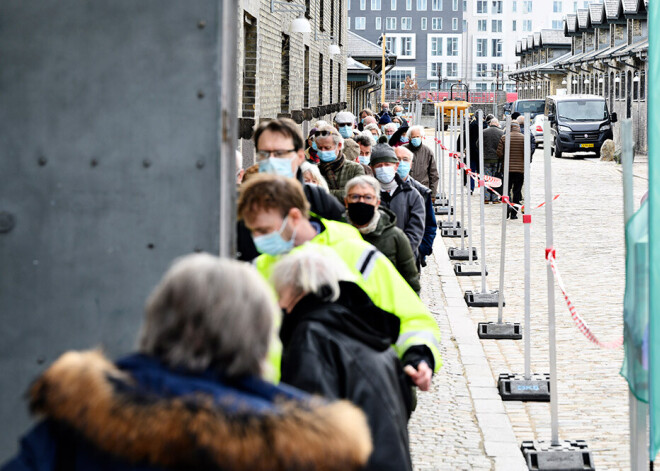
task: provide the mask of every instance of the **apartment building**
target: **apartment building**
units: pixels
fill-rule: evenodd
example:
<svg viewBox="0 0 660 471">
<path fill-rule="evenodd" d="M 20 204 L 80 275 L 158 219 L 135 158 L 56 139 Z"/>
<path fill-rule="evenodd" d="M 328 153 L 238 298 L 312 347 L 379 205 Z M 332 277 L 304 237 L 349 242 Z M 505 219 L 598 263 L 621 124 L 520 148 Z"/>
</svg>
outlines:
<svg viewBox="0 0 660 471">
<path fill-rule="evenodd" d="M 461 64 L 461 52 L 463 48 L 462 26 L 463 10 L 463 0 L 348 0 L 348 26 L 351 31 L 374 43 L 385 33 L 386 48 L 397 57 L 397 65 L 386 73 L 386 90 L 393 91 L 403 89 L 407 77 L 416 79 L 417 87 L 422 90 L 449 88 L 452 83 L 458 82 L 463 75 Z"/>
<path fill-rule="evenodd" d="M 563 30 L 565 14 L 574 13 L 579 9 L 586 8 L 592 3 L 602 3 L 602 1 L 584 0 L 577 1 L 569 0 L 463 0 L 463 43 L 465 47 L 462 53 L 462 79 L 467 82 L 472 90 L 487 91 L 503 89 L 509 92 L 516 92 L 515 82 L 509 79 L 508 74 L 516 69 L 517 58 L 515 54 L 516 43 L 536 31 L 547 29 Z"/>
</svg>

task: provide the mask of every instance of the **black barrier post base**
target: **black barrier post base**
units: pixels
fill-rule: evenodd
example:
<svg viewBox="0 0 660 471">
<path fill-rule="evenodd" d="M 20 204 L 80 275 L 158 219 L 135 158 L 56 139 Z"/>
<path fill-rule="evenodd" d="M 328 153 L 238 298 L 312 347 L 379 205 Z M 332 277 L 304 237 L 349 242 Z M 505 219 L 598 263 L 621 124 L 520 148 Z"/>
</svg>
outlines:
<svg viewBox="0 0 660 471">
<path fill-rule="evenodd" d="M 469 260 L 469 253 L 470 255 L 469 249 L 462 249 L 454 247 L 450 247 L 448 250 L 448 255 L 450 260 Z M 472 259 L 477 261 L 477 251 L 476 247 L 472 247 Z"/>
<path fill-rule="evenodd" d="M 459 227 L 455 228 L 443 228 L 441 232 L 441 236 L 443 237 L 450 238 L 459 238 L 463 235 L 464 237 L 468 237 L 468 235 L 467 230 L 466 230 Z"/>
<path fill-rule="evenodd" d="M 434 206 L 441 206 L 439 207 L 445 206 L 449 206 L 450 204 L 449 199 L 445 197 L 436 196 L 436 198 L 434 202 Z"/>
<path fill-rule="evenodd" d="M 499 375 L 498 384 L 499 393 L 503 401 L 523 401 L 546 402 L 550 402 L 550 376 L 548 373 L 538 374 L 531 374 L 529 379 L 525 379 L 523 374 L 503 373 Z"/>
<path fill-rule="evenodd" d="M 461 224 L 460 220 L 457 220 L 455 224 L 457 225 L 455 226 L 454 227 L 454 223 L 450 221 L 440 221 L 438 224 L 438 228 L 443 229 L 451 229 L 455 227 L 460 229 L 461 225 Z"/>
<path fill-rule="evenodd" d="M 513 323 L 503 322 L 501 323 L 492 322 L 488 323 L 478 323 L 478 335 L 480 339 L 503 339 L 518 340 L 522 339 L 522 333 L 520 323 Z"/>
<path fill-rule="evenodd" d="M 529 470 L 548 471 L 578 470 L 591 471 L 595 471 L 595 468 L 592 455 L 588 448 L 587 443 L 583 440 L 564 440 L 558 445 L 553 446 L 550 442 L 538 441 L 523 441 L 521 445 L 521 450 L 526 461 Z"/>
<path fill-rule="evenodd" d="M 499 291 L 495 290 L 487 292 L 477 292 L 475 293 L 468 289 L 465 293 L 464 298 L 467 305 L 471 307 L 498 307 Z"/>
<path fill-rule="evenodd" d="M 436 206 L 434 209 L 435 214 L 438 215 L 452 215 L 454 214 L 453 207 L 451 206 Z"/>
<path fill-rule="evenodd" d="M 462 263 L 454 265 L 454 271 L 456 276 L 481 276 L 481 267 L 478 263 L 472 262 L 474 263 Z M 489 275 L 487 269 L 485 275 Z"/>
</svg>

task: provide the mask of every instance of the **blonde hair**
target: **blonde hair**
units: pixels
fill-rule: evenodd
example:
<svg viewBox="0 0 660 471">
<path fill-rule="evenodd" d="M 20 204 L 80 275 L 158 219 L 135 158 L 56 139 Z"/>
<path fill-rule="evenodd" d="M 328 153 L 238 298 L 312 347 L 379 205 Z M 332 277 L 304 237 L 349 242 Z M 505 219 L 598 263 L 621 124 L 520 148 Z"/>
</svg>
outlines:
<svg viewBox="0 0 660 471">
<path fill-rule="evenodd" d="M 303 175 L 307 172 L 312 176 L 312 178 L 317 185 L 324 190 L 329 193 L 329 187 L 325 179 L 320 172 L 318 166 L 306 161 L 301 164 L 300 169 Z"/>
</svg>

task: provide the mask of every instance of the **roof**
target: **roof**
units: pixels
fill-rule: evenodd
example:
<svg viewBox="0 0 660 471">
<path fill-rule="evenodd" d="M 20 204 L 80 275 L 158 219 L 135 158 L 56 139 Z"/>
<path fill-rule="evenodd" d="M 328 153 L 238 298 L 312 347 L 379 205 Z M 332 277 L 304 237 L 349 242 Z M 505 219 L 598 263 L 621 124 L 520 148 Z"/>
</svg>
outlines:
<svg viewBox="0 0 660 471">
<path fill-rule="evenodd" d="M 572 33 L 575 33 L 577 30 L 577 15 L 575 14 L 567 14 L 565 20 L 564 34 Z"/>
<path fill-rule="evenodd" d="M 351 31 L 347 31 L 347 40 L 345 48 L 347 55 L 356 58 L 367 59 L 371 58 L 376 59 L 382 57 L 382 47 Z M 395 54 L 388 53 L 387 57 L 396 58 Z"/>
<path fill-rule="evenodd" d="M 522 51 L 522 43 L 519 39 L 517 42 L 516 40 L 516 55 L 519 55 Z"/>
<path fill-rule="evenodd" d="M 617 50 L 609 55 L 613 57 L 618 56 L 626 56 L 632 53 L 636 53 L 648 50 L 648 44 L 649 46 L 648 38 L 644 38 L 630 45 L 625 46 L 627 47 L 617 49 Z"/>
<path fill-rule="evenodd" d="M 534 33 L 533 34 L 533 46 L 536 48 L 541 46 L 541 34 L 540 32 L 536 32 Z"/>
<path fill-rule="evenodd" d="M 645 2 L 641 0 L 622 0 L 623 10 L 624 14 L 635 14 L 645 12 L 646 8 Z"/>
<path fill-rule="evenodd" d="M 525 39 L 522 40 L 525 41 L 526 39 L 527 44 L 527 49 L 533 49 L 534 45 L 534 36 L 532 35 L 530 35 Z"/>
<path fill-rule="evenodd" d="M 621 0 L 604 0 L 605 11 L 607 19 L 618 19 L 622 13 L 622 9 Z"/>
<path fill-rule="evenodd" d="M 361 72 L 366 71 L 371 71 L 371 68 L 357 61 L 351 57 L 347 57 L 346 65 L 348 73 L 349 72 L 357 71 Z"/>
<path fill-rule="evenodd" d="M 578 28 L 581 29 L 585 29 L 588 27 L 589 15 L 589 10 L 587 9 L 578 9 L 577 14 Z"/>
<path fill-rule="evenodd" d="M 564 73 L 560 70 L 555 67 L 563 60 L 571 56 L 571 52 L 567 52 L 567 53 L 546 63 L 529 66 L 525 68 L 519 69 L 509 73 L 510 76 L 520 74 L 532 72 L 548 73 L 555 72 Z"/>
<path fill-rule="evenodd" d="M 554 46 L 552 45 L 566 46 L 570 47 L 571 43 L 571 38 L 566 36 L 562 30 L 548 29 L 544 29 L 540 31 L 541 42 L 541 46 Z"/>
<path fill-rule="evenodd" d="M 605 23 L 605 12 L 604 5 L 599 3 L 593 3 L 589 5 L 590 22 L 591 20 L 592 25 L 597 25 Z"/>
</svg>

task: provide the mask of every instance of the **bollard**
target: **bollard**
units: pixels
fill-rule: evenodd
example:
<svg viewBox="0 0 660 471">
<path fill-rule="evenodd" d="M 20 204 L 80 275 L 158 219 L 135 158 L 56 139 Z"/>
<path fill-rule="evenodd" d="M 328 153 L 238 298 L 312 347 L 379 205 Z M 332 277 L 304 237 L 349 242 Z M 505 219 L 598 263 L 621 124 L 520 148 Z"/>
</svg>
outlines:
<svg viewBox="0 0 660 471">
<path fill-rule="evenodd" d="M 487 274 L 486 259 L 485 224 L 485 206 L 484 202 L 485 190 L 485 184 L 484 186 L 485 177 L 483 147 L 483 111 L 478 109 L 479 147 L 479 160 L 481 169 L 479 186 L 480 192 L 480 201 L 481 255 L 482 259 L 481 268 L 481 292 L 474 292 L 470 290 L 465 292 L 465 300 L 468 306 L 483 307 L 497 306 L 497 300 L 498 296 L 497 291 L 488 291 L 486 285 L 486 278 Z"/>
<path fill-rule="evenodd" d="M 448 206 L 449 210 L 446 212 L 447 217 L 446 221 L 441 221 L 438 225 L 439 229 L 451 228 L 455 227 L 452 216 L 455 217 L 454 210 L 454 206 L 452 206 L 452 185 L 454 174 L 452 170 L 452 157 L 448 156 L 447 164 L 448 186 L 447 184 Z M 450 150 L 447 152 L 452 152 L 453 127 L 452 127 L 454 119 L 454 114 L 452 109 L 450 109 L 449 140 L 449 146 L 445 146 Z"/>
<path fill-rule="evenodd" d="M 500 260 L 500 270 L 499 289 L 497 292 L 498 322 L 478 323 L 478 336 L 482 339 L 506 339 L 517 340 L 522 338 L 519 324 L 515 323 L 507 323 L 503 322 L 503 309 L 505 305 L 503 294 L 506 245 L 506 225 L 507 205 L 502 203 L 501 255 Z M 504 195 L 508 196 L 508 176 L 510 152 L 510 138 L 511 134 L 510 117 L 507 117 L 506 125 L 505 144 L 504 167 Z"/>
<path fill-rule="evenodd" d="M 440 107 L 434 106 L 435 112 L 435 120 L 436 127 L 435 131 L 436 141 L 436 156 L 438 156 L 439 188 L 434 205 L 434 210 L 436 215 L 442 215 L 449 214 L 454 210 L 451 206 L 445 190 L 444 153 L 445 152 L 442 144 L 444 141 L 444 106 Z M 441 220 L 438 225 L 442 225 Z M 441 135 L 443 139 L 439 139 Z"/>
<path fill-rule="evenodd" d="M 453 217 L 451 226 L 447 227 L 443 224 L 441 232 L 441 237 L 455 238 L 464 236 L 464 230 L 461 225 L 461 222 L 456 220 L 456 210 L 452 211 Z M 456 165 L 450 157 L 450 173 L 453 174 L 453 207 L 457 208 L 457 181 L 460 175 L 457 171 Z M 454 134 L 450 136 L 450 141 L 454 146 L 457 139 L 458 126 L 458 111 L 456 105 L 452 111 L 452 116 L 454 125 L 452 129 Z M 461 211 L 463 217 L 463 193 L 461 190 Z M 460 150 L 462 153 L 462 139 L 460 145 L 461 149 Z M 461 110 L 461 120 L 463 115 L 463 110 Z M 458 136 L 462 138 L 462 133 Z M 454 153 L 457 152 L 455 148 Z"/>
<path fill-rule="evenodd" d="M 524 299 L 525 313 L 524 336 L 524 375 L 517 374 L 503 373 L 498 376 L 498 390 L 503 401 L 525 401 L 546 402 L 550 401 L 550 389 L 549 374 L 531 374 L 531 335 L 530 316 L 531 306 L 530 291 L 531 287 L 530 250 L 531 224 L 532 218 L 531 214 L 525 214 L 523 218 L 524 236 Z M 526 208 L 532 208 L 530 176 L 531 155 L 530 126 L 526 126 L 525 130 L 524 155 L 524 191 Z M 525 121 L 529 122 L 529 113 L 525 113 Z"/>
<path fill-rule="evenodd" d="M 461 247 L 461 249 L 451 248 L 448 250 L 449 260 L 466 260 L 469 262 L 454 265 L 454 271 L 457 276 L 479 276 L 481 273 L 481 269 L 478 263 L 474 262 L 477 257 L 476 247 L 472 246 L 472 222 L 471 199 L 470 195 L 467 200 L 468 230 L 467 229 L 468 239 L 468 248 Z M 471 169 L 470 139 L 469 124 L 466 119 L 466 140 L 468 144 L 466 147 L 466 164 L 468 169 Z M 466 190 L 469 195 L 472 177 L 468 178 L 469 185 Z"/>
<path fill-rule="evenodd" d="M 570 441 L 566 440 L 560 441 L 558 437 L 558 403 L 556 355 L 555 308 L 554 279 L 550 263 L 547 268 L 549 343 L 550 369 L 550 399 L 551 421 L 551 441 L 522 441 L 521 450 L 529 468 L 541 471 L 552 470 L 558 471 L 579 469 L 589 471 L 595 470 L 592 456 L 585 441 L 581 440 Z M 544 154 L 546 233 L 546 251 L 553 250 L 552 215 L 552 194 L 550 146 L 544 146 Z M 544 121 L 544 142 L 550 142 L 551 137 L 549 122 Z"/>
</svg>

